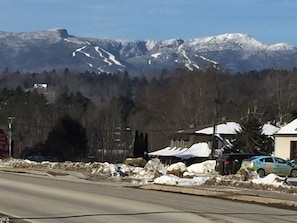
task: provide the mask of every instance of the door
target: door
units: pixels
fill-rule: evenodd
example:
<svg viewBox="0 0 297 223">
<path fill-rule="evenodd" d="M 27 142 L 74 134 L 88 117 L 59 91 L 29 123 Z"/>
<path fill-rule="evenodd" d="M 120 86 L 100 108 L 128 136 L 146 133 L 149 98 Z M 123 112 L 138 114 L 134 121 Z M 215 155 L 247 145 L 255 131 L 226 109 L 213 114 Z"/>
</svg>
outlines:
<svg viewBox="0 0 297 223">
<path fill-rule="evenodd" d="M 289 164 L 288 166 L 288 162 L 286 160 L 276 157 L 275 158 L 276 166 L 277 166 L 276 168 L 279 175 L 283 176 L 290 175 L 290 173 L 292 168 Z"/>
<path fill-rule="evenodd" d="M 297 160 L 297 141 L 291 141 L 290 154 L 290 159 L 293 160 Z"/>
</svg>

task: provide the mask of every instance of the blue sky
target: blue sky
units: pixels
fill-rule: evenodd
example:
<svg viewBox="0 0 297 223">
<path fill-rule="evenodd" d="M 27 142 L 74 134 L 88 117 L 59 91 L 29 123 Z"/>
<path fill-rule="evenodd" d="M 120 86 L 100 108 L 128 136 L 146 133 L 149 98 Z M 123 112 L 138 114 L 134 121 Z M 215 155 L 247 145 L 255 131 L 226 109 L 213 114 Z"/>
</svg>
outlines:
<svg viewBox="0 0 297 223">
<path fill-rule="evenodd" d="M 69 34 L 77 36 L 137 40 L 143 40 L 147 39 L 162 40 L 176 38 L 180 38 L 185 40 L 199 37 L 210 36 L 219 34 L 239 32 L 251 35 L 260 41 L 268 44 L 284 42 L 297 46 L 297 0 L 292 0 L 0 0 L 0 30 L 12 32 L 27 32 L 45 30 L 53 28 L 66 28 Z"/>
</svg>

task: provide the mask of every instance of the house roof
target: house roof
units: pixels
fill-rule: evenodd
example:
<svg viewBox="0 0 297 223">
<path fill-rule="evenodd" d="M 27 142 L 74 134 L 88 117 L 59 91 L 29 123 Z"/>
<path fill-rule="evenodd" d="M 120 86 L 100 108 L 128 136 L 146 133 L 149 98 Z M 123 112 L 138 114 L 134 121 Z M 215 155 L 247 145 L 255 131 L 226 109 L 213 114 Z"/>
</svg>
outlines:
<svg viewBox="0 0 297 223">
<path fill-rule="evenodd" d="M 173 156 L 178 157 L 182 159 L 188 159 L 194 157 L 207 157 L 210 155 L 211 151 L 207 142 L 200 142 L 194 144 L 188 148 L 167 147 L 160 150 L 159 150 L 149 153 L 150 156 L 166 156 L 168 157 Z M 236 134 L 237 131 L 241 131 L 241 125 L 235 122 L 227 122 L 222 124 L 218 124 L 216 127 L 216 137 L 220 138 L 223 141 L 228 145 L 232 145 L 231 144 L 227 139 L 225 139 L 219 135 Z M 268 136 L 272 136 L 279 128 L 274 126 L 270 124 L 264 124 L 262 130 L 263 133 Z M 213 133 L 213 127 L 209 127 L 193 132 L 196 134 L 201 134 L 212 135 Z M 184 133 L 182 130 L 178 132 L 182 134 Z M 296 122 L 296 128 L 297 126 L 297 120 Z"/>
<path fill-rule="evenodd" d="M 216 133 L 219 134 L 236 134 L 236 131 L 240 131 L 241 129 L 241 125 L 235 122 L 227 122 L 225 123 L 224 123 L 216 125 Z M 213 133 L 213 127 L 209 127 L 199 130 L 198 130 L 194 133 L 203 134 L 212 135 Z"/>
<path fill-rule="evenodd" d="M 216 134 L 226 135 L 230 134 L 231 135 L 241 131 L 241 126 L 239 123 L 233 122 L 227 122 L 225 123 L 224 123 L 216 125 Z M 279 128 L 268 123 L 267 123 L 263 125 L 262 129 L 262 133 L 268 136 L 271 136 L 279 130 Z M 199 130 L 198 130 L 194 133 L 206 134 L 210 135 L 213 134 L 213 127 L 209 127 Z M 296 126 L 297 128 L 297 125 Z"/>
<path fill-rule="evenodd" d="M 262 133 L 268 136 L 273 136 L 280 128 L 275 126 L 268 123 L 266 124 L 264 124 L 262 128 Z"/>
<path fill-rule="evenodd" d="M 275 135 L 279 135 L 284 134 L 282 135 L 289 134 L 297 134 L 297 119 L 296 119 L 292 121 L 286 125 L 280 128 L 275 134 Z"/>
<path fill-rule="evenodd" d="M 188 159 L 194 157 L 207 157 L 210 155 L 211 151 L 207 143 L 205 142 L 199 142 L 201 143 L 196 143 L 191 146 L 192 147 L 186 148 L 175 148 L 177 147 L 170 148 L 172 147 L 167 147 L 163 149 L 149 153 L 149 156 L 161 156 L 165 157 L 172 156 L 178 157 L 182 159 Z"/>
<path fill-rule="evenodd" d="M 166 148 L 149 153 L 150 156 L 176 156 L 178 154 L 183 152 L 187 150 L 189 148 L 182 148 L 172 147 L 174 148 L 170 147 L 164 147 Z"/>
<path fill-rule="evenodd" d="M 194 144 L 189 148 L 183 152 L 176 155 L 178 157 L 185 160 L 189 159 L 193 157 L 209 157 L 211 150 L 206 142 L 199 142 Z"/>
</svg>

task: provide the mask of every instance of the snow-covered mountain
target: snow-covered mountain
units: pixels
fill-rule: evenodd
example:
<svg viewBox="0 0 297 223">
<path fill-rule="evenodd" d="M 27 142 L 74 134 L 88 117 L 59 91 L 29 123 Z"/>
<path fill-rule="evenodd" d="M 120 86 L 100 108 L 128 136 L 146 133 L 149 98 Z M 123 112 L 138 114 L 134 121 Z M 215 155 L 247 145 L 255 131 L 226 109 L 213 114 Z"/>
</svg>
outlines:
<svg viewBox="0 0 297 223">
<path fill-rule="evenodd" d="M 81 71 L 108 72 L 127 71 L 131 74 L 138 75 L 147 73 L 152 71 L 164 69 L 170 70 L 178 68 L 185 68 L 190 70 L 199 69 L 203 70 L 209 67 L 214 66 L 220 69 L 229 71 L 233 73 L 270 68 L 287 69 L 297 67 L 297 48 L 293 46 L 283 43 L 268 45 L 260 42 L 248 35 L 237 33 L 192 39 L 188 40 L 174 39 L 162 41 L 148 40 L 138 41 L 118 40 L 94 38 L 85 38 L 72 36 L 64 29 L 57 29 L 37 32 L 21 33 L 0 32 L 0 70 L 8 69 L 12 71 L 31 72 L 41 72 L 45 70 L 60 69 L 67 69 Z"/>
</svg>

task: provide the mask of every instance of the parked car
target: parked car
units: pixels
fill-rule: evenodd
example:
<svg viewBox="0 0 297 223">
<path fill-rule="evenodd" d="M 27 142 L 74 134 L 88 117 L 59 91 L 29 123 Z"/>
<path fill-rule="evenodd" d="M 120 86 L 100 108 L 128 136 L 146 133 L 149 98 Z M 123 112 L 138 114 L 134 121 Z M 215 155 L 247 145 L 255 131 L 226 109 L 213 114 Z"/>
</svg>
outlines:
<svg viewBox="0 0 297 223">
<path fill-rule="evenodd" d="M 245 153 L 229 153 L 227 154 L 223 154 L 216 160 L 216 164 L 215 169 L 220 173 L 218 174 L 225 175 L 234 174 L 239 170 L 241 166 L 242 160 L 247 159 L 251 157 L 256 156 L 255 154 Z"/>
<path fill-rule="evenodd" d="M 297 166 L 289 160 L 285 160 L 281 158 L 273 156 L 256 156 L 258 157 L 253 157 L 249 159 L 245 160 L 243 160 L 241 168 L 244 169 L 249 168 L 256 171 L 260 177 L 263 177 L 268 174 L 273 173 L 280 176 L 288 176 L 297 177 Z"/>
</svg>

